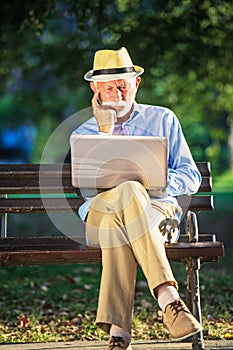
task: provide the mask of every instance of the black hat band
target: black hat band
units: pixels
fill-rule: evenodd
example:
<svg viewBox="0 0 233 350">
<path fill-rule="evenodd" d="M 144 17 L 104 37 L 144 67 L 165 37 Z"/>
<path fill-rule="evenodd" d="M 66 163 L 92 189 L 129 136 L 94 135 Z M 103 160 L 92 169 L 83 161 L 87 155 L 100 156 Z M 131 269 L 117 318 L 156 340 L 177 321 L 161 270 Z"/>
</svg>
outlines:
<svg viewBox="0 0 233 350">
<path fill-rule="evenodd" d="M 116 68 L 106 69 L 94 70 L 92 75 L 94 76 L 101 75 L 114 74 L 118 74 L 127 73 L 136 72 L 134 68 L 135 67 L 124 67 L 122 68 Z"/>
</svg>

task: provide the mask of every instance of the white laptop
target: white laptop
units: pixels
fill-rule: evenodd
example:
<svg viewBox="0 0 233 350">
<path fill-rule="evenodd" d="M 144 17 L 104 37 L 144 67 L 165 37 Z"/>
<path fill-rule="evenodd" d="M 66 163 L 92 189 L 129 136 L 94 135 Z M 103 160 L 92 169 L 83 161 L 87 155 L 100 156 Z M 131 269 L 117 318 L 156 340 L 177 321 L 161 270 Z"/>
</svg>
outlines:
<svg viewBox="0 0 233 350">
<path fill-rule="evenodd" d="M 89 189 L 106 190 L 112 188 L 125 181 L 130 180 L 140 181 L 143 185 L 152 195 L 160 197 L 166 195 L 167 179 L 167 138 L 163 137 L 146 136 L 104 135 L 86 135 L 72 134 L 70 139 L 71 145 L 72 184 L 75 187 Z"/>
</svg>

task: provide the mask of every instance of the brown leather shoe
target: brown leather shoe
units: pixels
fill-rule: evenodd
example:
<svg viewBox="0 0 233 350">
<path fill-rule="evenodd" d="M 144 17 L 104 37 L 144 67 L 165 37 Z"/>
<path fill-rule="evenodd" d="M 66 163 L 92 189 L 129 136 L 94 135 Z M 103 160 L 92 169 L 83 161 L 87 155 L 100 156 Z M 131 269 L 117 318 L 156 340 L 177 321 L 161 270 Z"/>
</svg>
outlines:
<svg viewBox="0 0 233 350">
<path fill-rule="evenodd" d="M 132 350 L 131 345 L 121 337 L 116 337 L 112 336 L 109 341 L 108 350 Z"/>
<path fill-rule="evenodd" d="M 185 304 L 180 298 L 174 302 L 168 305 L 163 315 L 163 321 L 164 325 L 168 330 L 171 336 L 175 340 L 181 340 L 191 336 L 201 331 L 201 326 L 200 324 L 191 313 Z"/>
</svg>

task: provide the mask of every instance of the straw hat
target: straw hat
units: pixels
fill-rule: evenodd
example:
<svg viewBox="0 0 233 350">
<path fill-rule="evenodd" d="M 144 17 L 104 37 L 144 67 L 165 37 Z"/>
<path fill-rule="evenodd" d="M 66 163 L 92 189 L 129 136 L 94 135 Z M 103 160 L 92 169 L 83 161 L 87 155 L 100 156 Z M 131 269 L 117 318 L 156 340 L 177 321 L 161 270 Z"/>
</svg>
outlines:
<svg viewBox="0 0 233 350">
<path fill-rule="evenodd" d="M 88 71 L 83 78 L 88 81 L 107 81 L 121 79 L 125 79 L 138 76 L 144 72 L 144 68 L 134 65 L 133 65 L 132 61 L 126 48 L 123 47 L 118 50 L 101 50 L 96 52 L 94 59 L 93 70 Z"/>
</svg>

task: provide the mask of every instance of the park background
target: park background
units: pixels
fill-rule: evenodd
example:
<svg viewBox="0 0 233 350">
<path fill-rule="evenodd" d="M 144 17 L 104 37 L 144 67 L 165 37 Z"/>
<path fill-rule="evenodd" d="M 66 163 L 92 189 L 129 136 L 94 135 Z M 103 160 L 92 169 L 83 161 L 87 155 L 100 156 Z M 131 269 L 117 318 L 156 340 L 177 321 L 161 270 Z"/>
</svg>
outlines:
<svg viewBox="0 0 233 350">
<path fill-rule="evenodd" d="M 215 212 L 200 214 L 200 230 L 217 234 L 218 239 L 225 241 L 226 257 L 218 263 L 207 268 L 202 281 L 206 336 L 231 338 L 233 324 L 232 255 L 233 173 L 233 8 L 232 1 L 190 0 L 153 0 L 77 1 L 73 0 L 23 1 L 17 0 L 7 1 L 3 0 L 1 4 L 0 21 L 0 56 L 0 127 L 1 135 L 7 126 L 18 132 L 23 125 L 31 126 L 31 147 L 26 157 L 22 157 L 21 146 L 16 144 L 13 154 L 5 151 L 1 143 L 0 162 L 16 162 L 27 161 L 39 163 L 47 141 L 56 128 L 71 115 L 90 106 L 91 94 L 88 83 L 83 80 L 83 75 L 91 69 L 95 51 L 104 48 L 116 49 L 126 46 L 135 63 L 145 68 L 137 98 L 138 102 L 166 106 L 175 111 L 181 123 L 195 161 L 210 161 L 212 166 Z M 33 340 L 97 339 L 101 336 L 92 324 L 98 292 L 99 266 L 89 267 L 62 267 L 12 268 L 0 270 L 2 285 L 0 300 L 0 342 Z M 148 310 L 153 309 L 151 299 L 142 288 L 142 282 L 138 292 L 139 300 L 136 306 L 135 337 L 166 337 L 160 329 L 152 330 L 154 313 L 148 318 Z M 39 218 L 37 225 L 25 216 L 13 218 L 8 229 L 14 236 L 20 231 L 37 235 L 54 229 L 46 217 Z M 79 298 L 84 294 L 89 305 Z M 60 335 L 56 336 L 56 329 L 61 329 Z M 57 161 L 60 154 L 57 149 Z"/>
</svg>

